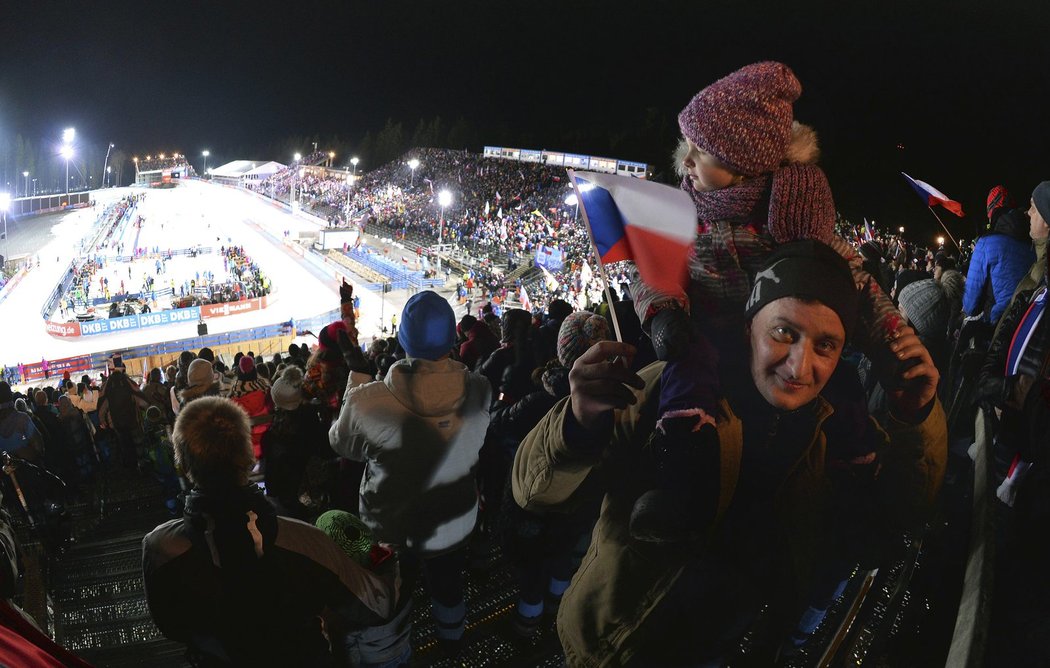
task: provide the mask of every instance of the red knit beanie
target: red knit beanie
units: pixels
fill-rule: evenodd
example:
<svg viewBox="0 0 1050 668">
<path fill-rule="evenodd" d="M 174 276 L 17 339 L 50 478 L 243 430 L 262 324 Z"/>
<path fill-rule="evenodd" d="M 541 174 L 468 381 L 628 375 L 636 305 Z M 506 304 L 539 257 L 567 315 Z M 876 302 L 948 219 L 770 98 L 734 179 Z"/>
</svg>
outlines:
<svg viewBox="0 0 1050 668">
<path fill-rule="evenodd" d="M 781 63 L 768 61 L 749 65 L 711 84 L 699 92 L 679 114 L 679 124 L 682 134 L 700 148 L 715 156 L 731 171 L 746 176 L 754 176 L 774 171 L 784 160 L 792 135 L 793 103 L 801 95 L 801 85 L 789 67 Z"/>
</svg>

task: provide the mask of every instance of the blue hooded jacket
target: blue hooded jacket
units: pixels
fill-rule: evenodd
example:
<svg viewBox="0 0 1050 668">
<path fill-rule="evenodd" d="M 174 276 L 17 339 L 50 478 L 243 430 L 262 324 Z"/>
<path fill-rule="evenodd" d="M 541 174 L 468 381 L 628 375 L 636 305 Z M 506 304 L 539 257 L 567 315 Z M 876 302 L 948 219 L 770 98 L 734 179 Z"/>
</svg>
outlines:
<svg viewBox="0 0 1050 668">
<path fill-rule="evenodd" d="M 1024 211 L 1020 209 L 1000 210 L 996 212 L 993 233 L 978 240 L 970 262 L 963 300 L 963 310 L 969 317 L 984 311 L 990 322 L 997 322 L 1009 303 L 1018 283 L 1026 274 L 1036 258 L 1029 234 L 1030 222 Z"/>
</svg>

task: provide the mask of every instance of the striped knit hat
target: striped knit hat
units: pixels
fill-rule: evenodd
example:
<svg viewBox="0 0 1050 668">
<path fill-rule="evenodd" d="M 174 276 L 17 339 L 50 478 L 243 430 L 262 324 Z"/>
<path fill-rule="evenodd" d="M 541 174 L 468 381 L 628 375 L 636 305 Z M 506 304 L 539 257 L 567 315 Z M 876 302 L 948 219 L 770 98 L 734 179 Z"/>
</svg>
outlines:
<svg viewBox="0 0 1050 668">
<path fill-rule="evenodd" d="M 1010 208 L 1015 208 L 1015 202 L 1006 187 L 1002 185 L 996 185 L 990 189 L 986 202 L 986 210 L 989 221 L 991 221 L 993 213 L 998 209 L 1003 207 Z"/>
<path fill-rule="evenodd" d="M 609 339 L 609 324 L 605 318 L 596 314 L 585 311 L 578 311 L 568 315 L 563 321 L 559 330 L 557 345 L 557 356 L 560 363 L 567 368 L 571 368 L 577 359 L 595 343 Z"/>
<path fill-rule="evenodd" d="M 790 68 L 782 63 L 767 61 L 749 65 L 713 83 L 700 91 L 680 113 L 678 119 L 682 134 L 700 148 L 714 156 L 731 171 L 746 176 L 755 176 L 775 171 L 783 161 L 792 137 L 793 103 L 801 95 L 801 85 Z"/>
</svg>

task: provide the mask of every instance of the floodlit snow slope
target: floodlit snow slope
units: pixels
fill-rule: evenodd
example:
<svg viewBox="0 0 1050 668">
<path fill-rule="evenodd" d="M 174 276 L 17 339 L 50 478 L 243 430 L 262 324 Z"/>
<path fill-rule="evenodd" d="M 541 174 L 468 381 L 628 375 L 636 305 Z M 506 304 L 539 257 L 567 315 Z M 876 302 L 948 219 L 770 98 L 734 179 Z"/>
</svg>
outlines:
<svg viewBox="0 0 1050 668">
<path fill-rule="evenodd" d="M 201 270 L 210 268 L 220 275 L 223 263 L 217 248 L 228 244 L 241 245 L 269 276 L 273 287 L 267 310 L 208 320 L 209 333 L 213 334 L 314 316 L 338 307 L 338 283 L 334 272 L 323 273 L 281 242 L 285 231 L 316 230 L 317 222 L 296 216 L 248 192 L 189 180 L 175 188 L 162 190 L 112 189 L 98 193 L 98 208 L 70 212 L 54 229 L 54 238 L 39 254 L 41 262 L 13 290 L 0 309 L 3 344 L 0 348 L 0 363 L 7 364 L 73 356 L 143 344 L 197 336 L 195 323 L 65 340 L 47 335 L 39 309 L 74 255 L 76 246 L 107 202 L 130 193 L 147 192 L 137 212 L 146 219 L 141 231 L 129 224 L 122 237 L 128 253 L 138 235 L 138 247 L 183 248 L 198 244 L 215 249 L 216 253 L 196 258 Z M 382 297 L 358 286 L 354 290 L 362 299 L 361 340 L 365 342 L 377 333 Z M 154 263 L 148 259 L 133 263 L 131 288 L 138 288 L 144 273 L 154 273 Z M 385 311 L 387 320 L 393 309 L 401 310 L 405 295 L 388 295 Z M 115 248 L 102 249 L 103 254 L 115 256 Z M 162 275 L 157 282 L 171 280 Z"/>
</svg>

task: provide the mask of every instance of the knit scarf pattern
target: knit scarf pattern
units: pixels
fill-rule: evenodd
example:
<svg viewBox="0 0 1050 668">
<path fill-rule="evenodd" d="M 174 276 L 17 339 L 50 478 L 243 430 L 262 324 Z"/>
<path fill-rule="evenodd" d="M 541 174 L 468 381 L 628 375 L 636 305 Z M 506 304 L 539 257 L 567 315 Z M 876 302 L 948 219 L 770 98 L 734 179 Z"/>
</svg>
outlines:
<svg viewBox="0 0 1050 668">
<path fill-rule="evenodd" d="M 771 175 L 765 175 L 748 179 L 735 186 L 709 191 L 696 191 L 688 177 L 683 178 L 681 188 L 692 197 L 696 208 L 701 233 L 713 221 L 726 221 L 753 225 L 758 230 L 762 230 L 765 226 L 771 187 Z"/>
</svg>

